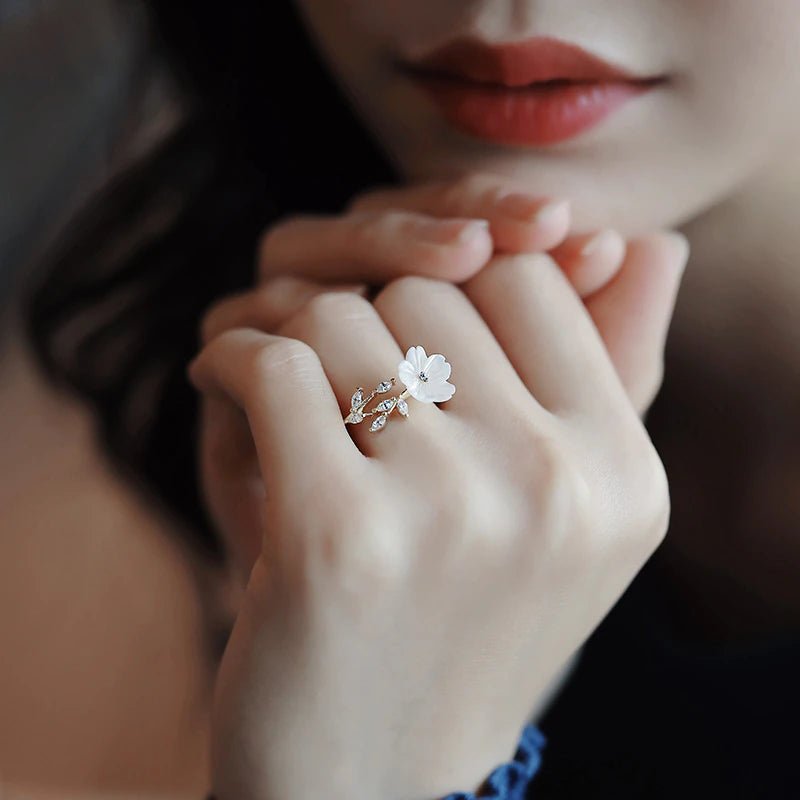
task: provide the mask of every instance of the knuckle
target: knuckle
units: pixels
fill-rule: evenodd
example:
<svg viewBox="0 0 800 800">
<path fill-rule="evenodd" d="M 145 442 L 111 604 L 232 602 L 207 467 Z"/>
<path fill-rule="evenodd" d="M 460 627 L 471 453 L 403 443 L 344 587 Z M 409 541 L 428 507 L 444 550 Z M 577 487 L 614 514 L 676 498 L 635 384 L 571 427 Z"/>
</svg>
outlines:
<svg viewBox="0 0 800 800">
<path fill-rule="evenodd" d="M 316 550 L 318 558 L 322 560 L 325 570 L 334 577 L 338 586 L 356 600 L 374 599 L 400 585 L 408 575 L 409 555 L 402 536 L 369 513 L 353 513 L 350 508 L 345 524 L 330 525 L 317 537 Z"/>
<path fill-rule="evenodd" d="M 227 295 L 219 299 L 207 308 L 201 317 L 198 329 L 200 341 L 206 344 L 232 326 L 225 325 L 231 308 L 242 303 L 247 298 L 249 291 L 241 292 Z"/>
<path fill-rule="evenodd" d="M 661 388 L 664 378 L 665 370 L 663 354 L 659 357 L 652 360 L 646 375 L 642 377 L 636 390 L 633 394 L 635 398 L 635 405 L 639 413 L 644 413 L 651 405 Z"/>
<path fill-rule="evenodd" d="M 286 225 L 286 221 L 282 220 L 277 222 L 262 232 L 257 242 L 257 252 L 259 256 L 259 262 L 265 266 L 264 262 L 269 260 L 275 242 L 283 233 Z"/>
<path fill-rule="evenodd" d="M 658 546 L 664 538 L 668 530 L 671 510 L 669 482 L 665 467 L 654 446 L 650 444 L 646 451 L 640 458 L 638 473 L 640 477 L 637 492 L 639 499 L 639 528 L 644 545 L 651 550 Z"/>
<path fill-rule="evenodd" d="M 387 232 L 394 225 L 398 225 L 398 219 L 402 216 L 400 212 L 395 210 L 379 211 L 362 210 L 354 214 L 351 218 L 351 225 L 348 231 L 349 245 L 354 253 L 365 254 L 374 252 L 380 245 Z"/>
<path fill-rule="evenodd" d="M 369 229 L 367 233 L 377 239 L 389 236 L 402 240 L 414 235 L 418 224 L 418 218 L 410 212 L 396 209 L 390 209 L 378 215 L 364 226 Z"/>
<path fill-rule="evenodd" d="M 201 318 L 198 330 L 199 332 L 199 339 L 203 344 L 207 344 L 220 333 L 220 324 L 219 320 L 221 313 L 218 303 L 209 308 Z"/>
<path fill-rule="evenodd" d="M 594 534 L 597 526 L 592 492 L 589 483 L 579 460 L 561 437 L 535 429 L 522 434 L 519 440 L 523 457 L 527 463 L 524 469 L 525 491 L 533 505 L 538 527 L 548 539 L 551 546 L 557 549 L 568 546 L 584 546 Z"/>
<path fill-rule="evenodd" d="M 457 179 L 450 189 L 457 197 L 483 198 L 500 189 L 502 182 L 496 175 L 486 172 L 476 171 L 478 172 L 471 172 Z"/>
<path fill-rule="evenodd" d="M 427 277 L 410 275 L 401 277 L 391 281 L 379 292 L 374 301 L 374 307 L 379 310 L 405 306 L 421 298 L 429 297 L 434 292 L 458 291 L 446 282 Z"/>
<path fill-rule="evenodd" d="M 347 292 L 322 292 L 310 298 L 287 324 L 287 329 L 299 333 L 314 335 L 330 328 L 332 324 L 357 321 L 372 317 L 374 313 L 370 302 L 356 292 Z"/>
<path fill-rule="evenodd" d="M 577 460 L 569 452 L 562 442 L 555 439 L 548 439 L 539 443 L 540 467 L 543 485 L 546 489 L 542 506 L 546 527 L 557 542 L 569 539 L 581 543 L 586 542 L 595 532 L 596 523 L 593 505 L 593 497 L 587 479 Z"/>
<path fill-rule="evenodd" d="M 468 295 L 480 294 L 498 289 L 523 285 L 531 287 L 531 291 L 544 293 L 551 291 L 555 282 L 565 282 L 566 278 L 556 263 L 549 255 L 542 253 L 525 253 L 495 256 L 489 264 L 465 284 L 465 290 Z"/>
<path fill-rule="evenodd" d="M 624 528 L 626 535 L 621 539 L 622 544 L 637 562 L 646 559 L 665 537 L 669 524 L 671 506 L 668 476 L 661 458 L 642 425 L 640 429 L 628 434 L 621 434 L 619 439 L 624 449 L 622 465 L 617 469 L 621 477 L 622 492 L 621 505 L 625 510 Z"/>
<path fill-rule="evenodd" d="M 401 585 L 408 574 L 408 560 L 403 552 L 399 536 L 378 536 L 374 534 L 360 537 L 343 549 L 341 555 L 342 576 L 351 588 L 363 596 L 375 597 Z"/>
<path fill-rule="evenodd" d="M 273 339 L 253 347 L 251 355 L 251 370 L 253 374 L 268 381 L 274 379 L 285 379 L 293 375 L 306 374 L 311 370 L 317 371 L 321 366 L 317 355 L 311 347 L 302 341 L 290 338 L 283 337 Z"/>
<path fill-rule="evenodd" d="M 509 274 L 513 280 L 517 280 L 521 278 L 539 285 L 546 286 L 555 281 L 564 281 L 563 273 L 553 258 L 545 253 L 522 253 L 505 257 L 498 267 Z"/>
<path fill-rule="evenodd" d="M 299 214 L 285 216 L 275 221 L 272 225 L 262 232 L 256 244 L 256 249 L 258 260 L 259 273 L 262 277 L 266 277 L 267 272 L 272 265 L 274 256 L 287 235 L 291 235 L 294 228 L 298 223 L 303 223 L 309 216 Z"/>
</svg>

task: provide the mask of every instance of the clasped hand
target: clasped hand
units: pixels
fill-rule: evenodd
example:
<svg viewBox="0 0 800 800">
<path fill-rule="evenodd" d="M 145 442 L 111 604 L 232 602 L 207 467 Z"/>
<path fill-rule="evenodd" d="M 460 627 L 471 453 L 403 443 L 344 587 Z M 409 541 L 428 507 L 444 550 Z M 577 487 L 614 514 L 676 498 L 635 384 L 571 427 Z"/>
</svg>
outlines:
<svg viewBox="0 0 800 800">
<path fill-rule="evenodd" d="M 203 323 L 204 346 L 188 372 L 203 397 L 201 436 L 203 483 L 210 511 L 244 579 L 241 605 L 218 679 L 214 716 L 214 781 L 221 798 L 426 798 L 476 788 L 493 766 L 511 757 L 522 726 L 558 671 L 601 620 L 661 540 L 670 518 L 665 471 L 640 419 L 662 382 L 664 342 L 688 248 L 678 234 L 659 233 L 626 242 L 614 232 L 571 235 L 568 204 L 527 195 L 502 177 L 476 174 L 456 181 L 373 191 L 359 198 L 338 218 L 304 217 L 282 221 L 264 235 L 257 287 L 212 307 Z M 407 348 L 416 343 L 447 356 L 458 392 L 445 405 L 412 404 L 410 418 L 393 422 L 378 434 L 342 424 L 353 390 L 392 375 Z M 366 284 L 381 286 L 370 300 Z"/>
</svg>

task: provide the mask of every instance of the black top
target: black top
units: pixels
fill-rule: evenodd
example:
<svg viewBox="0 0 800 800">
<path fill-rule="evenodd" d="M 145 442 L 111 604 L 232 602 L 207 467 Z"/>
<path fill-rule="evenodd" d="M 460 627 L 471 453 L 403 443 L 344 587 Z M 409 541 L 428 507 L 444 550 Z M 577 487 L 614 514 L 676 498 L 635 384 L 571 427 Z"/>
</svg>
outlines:
<svg viewBox="0 0 800 800">
<path fill-rule="evenodd" d="M 671 633 L 659 586 L 658 569 L 651 564 L 646 567 L 588 642 L 572 678 L 540 724 L 548 741 L 541 770 L 531 785 L 530 797 L 536 800 L 635 798 L 682 800 L 689 798 L 800 799 L 800 638 L 773 641 L 744 649 L 715 649 L 681 642 Z"/>
</svg>

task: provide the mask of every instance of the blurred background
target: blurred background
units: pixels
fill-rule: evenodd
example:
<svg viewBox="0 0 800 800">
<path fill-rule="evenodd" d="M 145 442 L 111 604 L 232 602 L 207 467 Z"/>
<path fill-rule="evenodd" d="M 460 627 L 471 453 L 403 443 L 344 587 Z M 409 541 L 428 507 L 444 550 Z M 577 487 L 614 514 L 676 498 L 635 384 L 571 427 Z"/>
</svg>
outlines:
<svg viewBox="0 0 800 800">
<path fill-rule="evenodd" d="M 148 43 L 148 32 L 138 4 L 103 0 L 0 0 L 0 785 L 56 787 L 63 793 L 127 788 L 135 793 L 201 796 L 207 784 L 205 759 L 209 678 L 194 562 L 166 532 L 168 524 L 111 471 L 94 443 L 88 413 L 70 398 L 53 390 L 39 376 L 20 330 L 17 305 L 25 280 L 35 273 L 42 252 L 90 191 L 168 128 L 178 108 Z"/>
</svg>

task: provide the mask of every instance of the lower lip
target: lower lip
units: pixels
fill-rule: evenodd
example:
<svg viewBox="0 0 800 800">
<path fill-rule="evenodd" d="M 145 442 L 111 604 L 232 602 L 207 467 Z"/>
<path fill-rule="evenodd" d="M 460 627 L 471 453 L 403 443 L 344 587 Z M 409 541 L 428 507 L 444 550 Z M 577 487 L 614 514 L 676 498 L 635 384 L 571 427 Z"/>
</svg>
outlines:
<svg viewBox="0 0 800 800">
<path fill-rule="evenodd" d="M 428 93 L 451 125 L 464 132 L 485 140 L 510 145 L 541 146 L 553 145 L 570 139 L 595 127 L 629 101 L 651 89 L 653 84 L 619 81 L 579 83 L 554 83 L 512 88 L 472 83 L 444 78 L 422 76 L 416 78 L 417 83 Z"/>
</svg>

